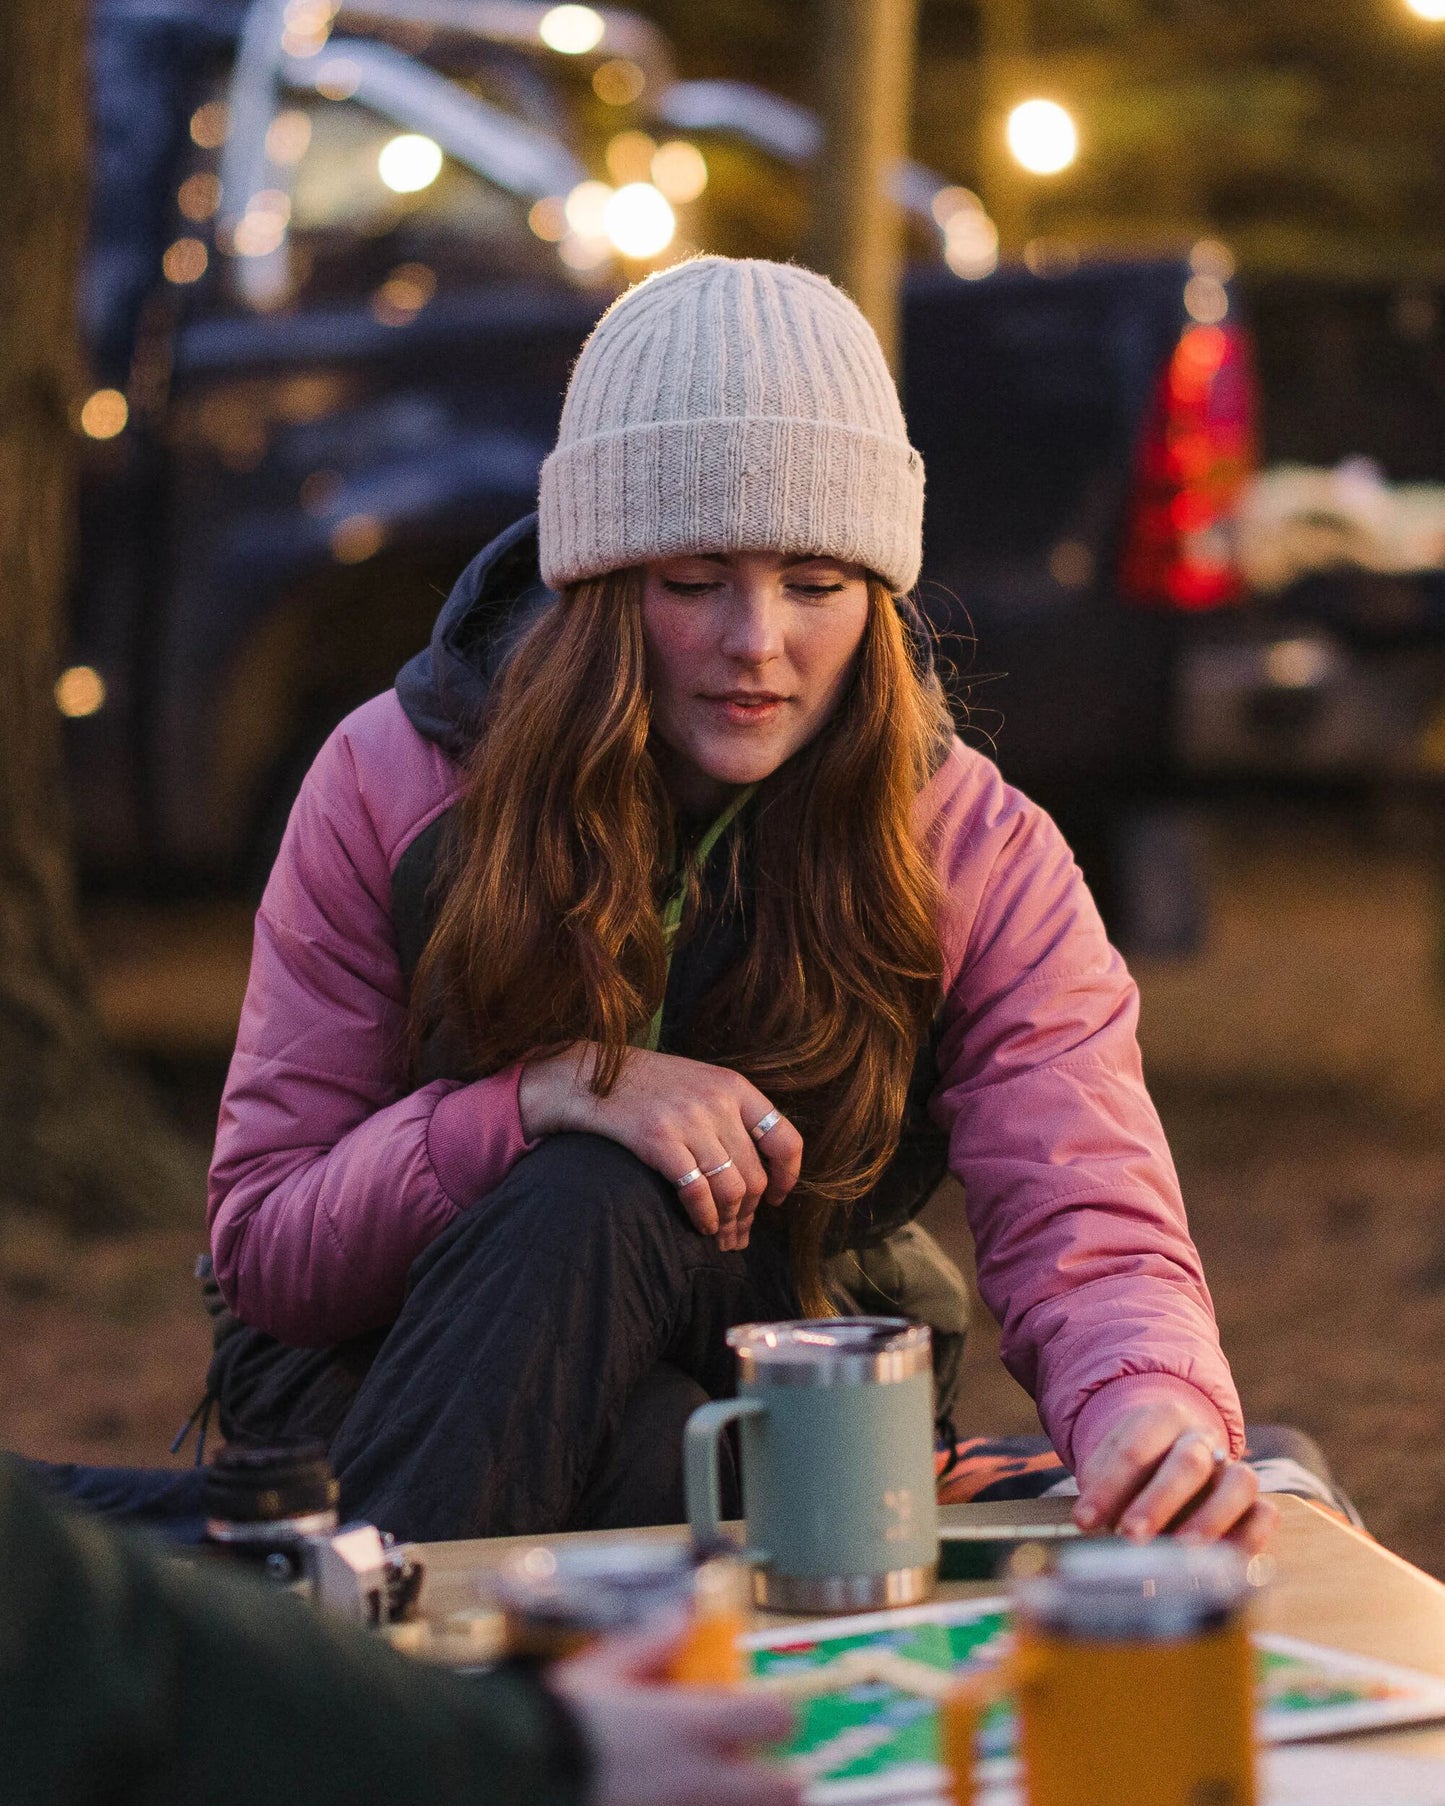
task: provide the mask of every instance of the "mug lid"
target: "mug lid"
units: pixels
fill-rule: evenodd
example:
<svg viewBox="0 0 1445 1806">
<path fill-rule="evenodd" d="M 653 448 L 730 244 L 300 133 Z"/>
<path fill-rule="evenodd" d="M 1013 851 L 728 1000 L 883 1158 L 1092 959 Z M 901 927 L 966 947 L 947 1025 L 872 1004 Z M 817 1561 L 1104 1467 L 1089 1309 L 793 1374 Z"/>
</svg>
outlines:
<svg viewBox="0 0 1445 1806">
<path fill-rule="evenodd" d="M 1247 1565 L 1237 1551 L 1227 1544 L 1197 1545 L 1162 1539 L 1140 1546 L 1118 1539 L 1085 1539 L 1060 1549 L 1053 1571 L 1024 1579 L 1014 1587 L 1014 1604 L 1022 1619 L 1056 1634 L 1088 1640 L 1174 1641 L 1226 1624 L 1240 1609 L 1251 1592 Z"/>
<path fill-rule="evenodd" d="M 770 1382 L 789 1384 L 831 1383 L 836 1380 L 901 1380 L 931 1364 L 931 1334 L 928 1327 L 903 1318 L 861 1316 L 742 1324 L 727 1331 L 727 1342 L 737 1353 L 745 1375 L 766 1369 Z"/>
<path fill-rule="evenodd" d="M 825 1351 L 869 1355 L 926 1344 L 930 1336 L 926 1327 L 903 1318 L 858 1316 L 852 1317 L 740 1324 L 728 1330 L 726 1339 L 731 1347 L 761 1363 L 811 1361 L 826 1357 Z"/>
</svg>

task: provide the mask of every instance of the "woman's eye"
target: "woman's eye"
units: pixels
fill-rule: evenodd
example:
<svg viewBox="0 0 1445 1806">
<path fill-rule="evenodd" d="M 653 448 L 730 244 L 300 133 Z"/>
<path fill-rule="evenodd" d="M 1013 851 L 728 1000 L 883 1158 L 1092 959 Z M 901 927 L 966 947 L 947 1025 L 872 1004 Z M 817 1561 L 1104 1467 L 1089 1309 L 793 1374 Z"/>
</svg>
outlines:
<svg viewBox="0 0 1445 1806">
<path fill-rule="evenodd" d="M 669 593 L 681 596 L 695 597 L 711 593 L 718 587 L 716 583 L 708 580 L 690 581 L 668 578 L 663 578 L 662 587 Z"/>
<path fill-rule="evenodd" d="M 812 584 L 806 583 L 795 583 L 790 586 L 795 592 L 805 597 L 818 599 L 841 592 L 844 586 L 841 582 Z"/>
</svg>

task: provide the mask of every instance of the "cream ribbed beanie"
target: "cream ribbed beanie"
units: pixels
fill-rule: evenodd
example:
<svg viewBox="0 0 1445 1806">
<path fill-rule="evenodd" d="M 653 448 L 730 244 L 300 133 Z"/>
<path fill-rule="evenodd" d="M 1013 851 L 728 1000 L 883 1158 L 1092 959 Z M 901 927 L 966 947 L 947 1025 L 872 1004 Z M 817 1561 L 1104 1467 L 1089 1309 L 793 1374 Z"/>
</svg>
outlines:
<svg viewBox="0 0 1445 1806">
<path fill-rule="evenodd" d="M 827 555 L 874 570 L 897 594 L 912 588 L 921 567 L 923 465 L 908 439 L 895 386 L 873 330 L 851 300 L 824 278 L 794 265 L 706 256 L 673 265 L 625 292 L 602 317 L 579 355 L 564 402 L 557 445 L 542 466 L 539 497 L 541 573 L 550 588 L 675 553 L 756 550 Z"/>
</svg>

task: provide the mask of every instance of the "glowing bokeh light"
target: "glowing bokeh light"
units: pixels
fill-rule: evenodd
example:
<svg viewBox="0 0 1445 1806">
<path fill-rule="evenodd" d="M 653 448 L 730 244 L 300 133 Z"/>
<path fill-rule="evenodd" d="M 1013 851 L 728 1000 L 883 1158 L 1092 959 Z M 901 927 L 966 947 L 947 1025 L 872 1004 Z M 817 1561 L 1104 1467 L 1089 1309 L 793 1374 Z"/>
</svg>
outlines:
<svg viewBox="0 0 1445 1806">
<path fill-rule="evenodd" d="M 1429 23 L 1445 23 L 1445 0 L 1406 0 L 1407 7 L 1415 16 Z"/>
<path fill-rule="evenodd" d="M 577 236 L 584 239 L 600 239 L 607 235 L 605 219 L 606 209 L 615 192 L 609 185 L 597 180 L 588 180 L 576 185 L 567 196 L 564 209 L 566 223 Z"/>
<path fill-rule="evenodd" d="M 228 129 L 228 109 L 223 101 L 210 101 L 197 108 L 191 117 L 189 127 L 191 139 L 202 149 L 218 149 L 225 141 Z"/>
<path fill-rule="evenodd" d="M 184 218 L 199 224 L 212 217 L 219 207 L 221 196 L 220 182 L 215 175 L 205 172 L 195 172 L 181 183 L 177 197 L 178 207 Z"/>
<path fill-rule="evenodd" d="M 628 130 L 615 134 L 606 147 L 606 161 L 609 174 L 617 185 L 649 180 L 653 156 L 657 148 L 655 141 L 647 133 L 637 130 Z"/>
<path fill-rule="evenodd" d="M 253 195 L 242 218 L 236 225 L 233 241 L 236 254 L 246 257 L 265 257 L 276 251 L 282 242 L 290 219 L 291 205 L 289 196 L 279 189 L 266 189 Z"/>
<path fill-rule="evenodd" d="M 1218 325 L 1229 313 L 1229 298 L 1223 282 L 1212 276 L 1194 275 L 1185 284 L 1183 298 L 1186 311 L 1192 319 L 1206 326 Z"/>
<path fill-rule="evenodd" d="M 583 55 L 596 48 L 604 36 L 605 23 L 601 15 L 591 7 L 573 4 L 555 6 L 545 14 L 538 27 L 538 35 L 547 47 L 560 54 Z"/>
<path fill-rule="evenodd" d="M 994 272 L 999 260 L 999 234 L 994 221 L 979 207 L 959 207 L 948 217 L 944 239 L 944 258 L 954 274 L 965 280 L 979 280 Z"/>
<path fill-rule="evenodd" d="M 1192 245 L 1189 255 L 1189 264 L 1193 274 L 1212 278 L 1220 282 L 1227 282 L 1235 275 L 1236 259 L 1229 246 L 1217 239 L 1204 238 Z"/>
<path fill-rule="evenodd" d="M 381 521 L 373 515 L 366 512 L 346 516 L 333 529 L 329 537 L 329 546 L 333 557 L 337 562 L 348 565 L 361 563 L 373 556 L 385 542 L 385 530 Z"/>
<path fill-rule="evenodd" d="M 119 435 L 126 427 L 128 420 L 128 404 L 123 394 L 114 388 L 102 388 L 91 394 L 82 406 L 79 416 L 79 424 L 85 436 L 97 440 L 109 440 Z"/>
<path fill-rule="evenodd" d="M 289 56 L 304 59 L 319 53 L 327 42 L 337 8 L 335 0 L 289 0 L 283 11 L 282 49 Z"/>
<path fill-rule="evenodd" d="M 54 697 L 59 712 L 68 719 L 77 719 L 92 716 L 103 707 L 108 692 L 103 678 L 94 668 L 87 665 L 72 666 L 61 673 L 54 686 Z"/>
<path fill-rule="evenodd" d="M 310 118 L 303 110 L 292 108 L 277 114 L 268 128 L 265 139 L 266 154 L 273 163 L 287 167 L 294 165 L 303 157 L 310 144 L 312 129 Z"/>
<path fill-rule="evenodd" d="M 385 186 L 399 194 L 420 192 L 432 184 L 441 172 L 444 160 L 441 148 L 434 140 L 424 135 L 407 133 L 393 138 L 382 147 L 377 160 L 378 173 Z"/>
<path fill-rule="evenodd" d="M 584 237 L 569 232 L 558 246 L 558 256 L 567 267 L 582 276 L 595 275 L 611 262 L 612 247 L 605 238 Z"/>
<path fill-rule="evenodd" d="M 1029 172 L 1038 175 L 1056 174 L 1070 166 L 1078 154 L 1078 131 L 1070 114 L 1058 103 L 1043 99 L 1031 99 L 1014 107 L 1008 115 L 1006 130 L 1008 147 L 1018 163 Z"/>
<path fill-rule="evenodd" d="M 672 241 L 676 228 L 676 220 L 671 206 L 657 188 L 647 182 L 633 182 L 619 189 L 608 201 L 604 213 L 604 228 L 609 239 L 621 254 L 632 259 L 645 260 L 657 256 Z"/>
<path fill-rule="evenodd" d="M 946 230 L 956 215 L 965 212 L 979 213 L 984 211 L 980 198 L 973 190 L 959 186 L 949 186 L 940 189 L 935 193 L 930 203 L 930 210 L 939 227 Z"/>
<path fill-rule="evenodd" d="M 1265 655 L 1266 673 L 1271 683 L 1280 688 L 1295 689 L 1314 688 L 1331 675 L 1336 662 L 1328 645 L 1318 640 L 1301 637 L 1277 641 L 1270 645 Z"/>
<path fill-rule="evenodd" d="M 315 76 L 314 83 L 317 90 L 324 98 L 337 102 L 343 102 L 355 94 L 360 84 L 362 71 L 354 57 L 335 56 L 328 59 Z"/>
<path fill-rule="evenodd" d="M 694 145 L 684 140 L 672 140 L 659 147 L 651 159 L 650 170 L 652 182 L 668 201 L 674 204 L 686 204 L 698 198 L 707 187 L 708 169 L 703 153 Z"/>
<path fill-rule="evenodd" d="M 550 243 L 560 242 L 567 229 L 565 202 L 559 197 L 552 196 L 539 199 L 528 212 L 528 224 L 531 231 L 539 238 Z"/>
<path fill-rule="evenodd" d="M 432 298 L 436 288 L 436 273 L 430 266 L 419 262 L 412 262 L 397 266 L 373 294 L 371 312 L 382 325 L 402 326 L 410 323 Z"/>
<path fill-rule="evenodd" d="M 192 235 L 176 239 L 166 250 L 162 260 L 163 273 L 167 281 L 176 285 L 186 285 L 198 281 L 205 273 L 208 263 L 208 252 L 202 240 Z"/>
<path fill-rule="evenodd" d="M 592 85 L 597 97 L 608 105 L 620 107 L 629 105 L 640 97 L 646 86 L 646 78 L 641 68 L 629 59 L 617 58 L 601 63 L 593 74 Z"/>
</svg>

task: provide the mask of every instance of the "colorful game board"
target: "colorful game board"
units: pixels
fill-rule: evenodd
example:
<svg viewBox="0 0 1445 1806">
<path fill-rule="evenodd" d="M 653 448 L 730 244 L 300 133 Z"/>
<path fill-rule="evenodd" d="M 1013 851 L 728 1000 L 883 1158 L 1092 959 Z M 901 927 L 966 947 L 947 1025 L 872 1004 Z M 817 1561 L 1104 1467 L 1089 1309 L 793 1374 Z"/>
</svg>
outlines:
<svg viewBox="0 0 1445 1806">
<path fill-rule="evenodd" d="M 937 1763 L 937 1692 L 944 1677 L 965 1666 L 997 1661 L 1008 1629 L 1006 1600 L 999 1598 L 822 1621 L 762 1633 L 747 1640 L 755 1672 L 799 1692 L 799 1729 L 786 1754 L 807 1781 L 809 1806 L 846 1806 L 851 1803 L 934 1799 L 943 1777 Z M 1283 1743 L 1388 1725 L 1445 1718 L 1445 1683 L 1427 1675 L 1283 1637 L 1257 1636 L 1261 1698 L 1260 1735 L 1265 1743 Z M 981 1733 L 982 1776 L 992 1781 L 1005 1779 L 1012 1766 L 1015 1727 L 1006 1704 L 987 1715 Z M 834 1677 L 838 1686 L 812 1692 Z"/>
</svg>

